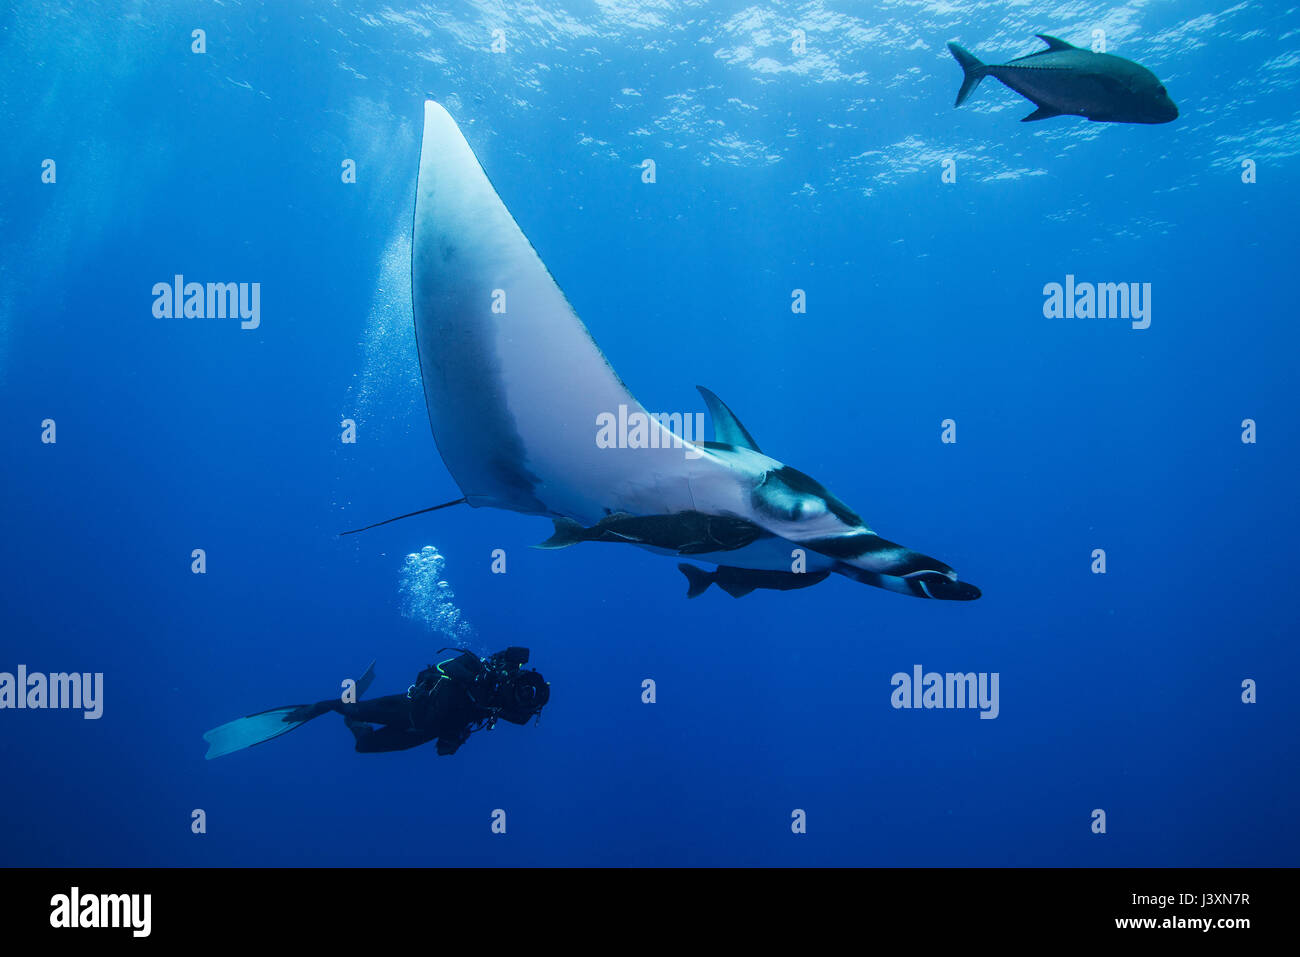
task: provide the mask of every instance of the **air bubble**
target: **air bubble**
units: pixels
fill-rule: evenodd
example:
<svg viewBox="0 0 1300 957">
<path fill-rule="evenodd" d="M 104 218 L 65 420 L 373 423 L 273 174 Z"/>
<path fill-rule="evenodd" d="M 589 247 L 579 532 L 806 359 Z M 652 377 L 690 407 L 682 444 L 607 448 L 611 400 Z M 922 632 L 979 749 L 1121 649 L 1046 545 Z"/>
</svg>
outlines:
<svg viewBox="0 0 1300 957">
<path fill-rule="evenodd" d="M 434 546 L 429 545 L 405 557 L 400 577 L 401 613 L 409 619 L 425 624 L 434 632 L 459 642 L 466 642 L 474 636 L 474 630 L 465 619 L 456 603 L 454 588 L 441 576 L 447 560 Z"/>
</svg>

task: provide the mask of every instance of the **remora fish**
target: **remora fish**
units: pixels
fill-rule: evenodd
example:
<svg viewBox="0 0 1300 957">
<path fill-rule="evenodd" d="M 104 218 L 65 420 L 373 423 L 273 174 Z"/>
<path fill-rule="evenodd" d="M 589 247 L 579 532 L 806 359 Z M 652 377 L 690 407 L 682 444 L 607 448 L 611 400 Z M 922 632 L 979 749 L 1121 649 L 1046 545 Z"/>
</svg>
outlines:
<svg viewBox="0 0 1300 957">
<path fill-rule="evenodd" d="M 623 514 L 610 515 L 590 528 L 584 528 L 578 523 L 566 518 L 554 518 L 555 535 L 534 547 L 546 549 L 564 548 L 577 543 L 598 541 L 630 543 L 664 549 L 685 556 L 740 548 L 768 534 L 758 526 L 742 519 L 687 511 L 671 517 L 673 521 L 664 516 L 635 516 Z"/>
<path fill-rule="evenodd" d="M 830 571 L 903 594 L 935 599 L 972 600 L 981 594 L 943 562 L 880 538 L 861 518 L 814 479 L 762 453 L 748 431 L 713 393 L 700 389 L 711 414 L 716 442 L 690 442 L 671 432 L 660 418 L 649 416 L 614 371 L 497 194 L 454 120 L 438 103 L 426 101 L 411 253 L 413 308 L 422 379 L 433 435 L 445 464 L 471 506 L 500 508 L 574 522 L 557 524 L 558 545 L 573 536 L 631 541 L 650 550 L 728 566 L 726 581 L 738 591 L 748 586 L 789 589 L 788 575 L 812 585 Z M 596 425 L 622 406 L 650 419 L 650 447 L 600 447 Z M 705 541 L 717 543 L 712 551 L 696 551 Z M 750 584 L 742 581 L 747 571 L 758 572 Z"/>
<path fill-rule="evenodd" d="M 1154 124 L 1170 122 L 1178 117 L 1178 109 L 1154 74 L 1138 64 L 1123 58 L 1082 49 L 1052 36 L 1037 34 L 1049 48 L 999 65 L 986 65 L 958 44 L 949 42 L 948 47 L 965 74 L 954 106 L 961 106 L 985 76 L 991 75 L 1035 104 L 1036 110 L 1021 119 L 1023 123 L 1064 115 L 1079 115 L 1093 121 Z"/>
<path fill-rule="evenodd" d="M 762 571 L 724 566 L 719 566 L 711 573 L 687 564 L 678 564 L 679 568 L 688 579 L 687 598 L 694 598 L 706 591 L 711 584 L 715 584 L 734 598 L 743 597 L 757 588 L 780 590 L 792 590 L 811 586 L 823 581 L 830 573 L 829 569 L 813 573 L 794 573 L 787 571 Z"/>
</svg>

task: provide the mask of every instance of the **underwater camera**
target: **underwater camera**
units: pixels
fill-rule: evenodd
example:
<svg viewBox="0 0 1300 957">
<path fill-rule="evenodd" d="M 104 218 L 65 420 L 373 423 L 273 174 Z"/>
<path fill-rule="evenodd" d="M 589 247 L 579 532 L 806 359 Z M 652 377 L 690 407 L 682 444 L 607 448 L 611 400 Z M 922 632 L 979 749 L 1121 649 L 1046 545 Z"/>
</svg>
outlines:
<svg viewBox="0 0 1300 957">
<path fill-rule="evenodd" d="M 535 669 L 517 674 L 506 693 L 507 702 L 500 716 L 505 720 L 518 724 L 525 724 L 530 718 L 539 713 L 549 700 L 549 685 Z"/>
<path fill-rule="evenodd" d="M 521 725 L 540 712 L 549 700 L 549 686 L 537 670 L 522 671 L 521 666 L 529 661 L 529 649 L 513 646 L 485 660 L 486 669 L 484 680 L 492 689 L 489 699 L 491 707 L 498 709 L 498 717 L 510 722 Z"/>
</svg>

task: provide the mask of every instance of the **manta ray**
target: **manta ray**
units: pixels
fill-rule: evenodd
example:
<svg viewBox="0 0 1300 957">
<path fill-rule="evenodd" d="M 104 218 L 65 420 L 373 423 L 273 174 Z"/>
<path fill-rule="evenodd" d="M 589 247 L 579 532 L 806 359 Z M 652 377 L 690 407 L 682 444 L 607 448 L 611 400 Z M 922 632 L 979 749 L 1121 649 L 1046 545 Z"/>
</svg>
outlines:
<svg viewBox="0 0 1300 957">
<path fill-rule="evenodd" d="M 713 572 L 682 563 L 692 598 L 714 583 L 735 598 L 759 589 L 787 590 L 815 585 L 833 573 L 898 593 L 931 599 L 972 600 L 981 594 L 945 563 L 882 538 L 849 507 L 814 479 L 766 454 L 729 408 L 708 389 L 699 388 L 712 419 L 714 441 L 694 441 L 671 430 L 672 420 L 649 415 L 614 370 L 505 206 L 455 121 L 440 104 L 426 101 L 414 216 L 412 259 L 413 312 L 422 383 L 436 447 L 464 497 L 433 509 L 464 503 L 551 518 L 556 533 L 541 546 L 556 549 L 584 541 L 628 544 L 717 566 Z M 622 413 L 648 424 L 642 447 L 610 447 L 597 441 L 599 423 Z"/>
</svg>

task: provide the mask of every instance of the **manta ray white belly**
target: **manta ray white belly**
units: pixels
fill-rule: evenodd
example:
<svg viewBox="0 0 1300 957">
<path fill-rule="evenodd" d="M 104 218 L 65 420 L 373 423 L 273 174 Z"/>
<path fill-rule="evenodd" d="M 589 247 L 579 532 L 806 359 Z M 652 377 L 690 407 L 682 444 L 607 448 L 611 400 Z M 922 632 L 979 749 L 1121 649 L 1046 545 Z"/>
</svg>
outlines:
<svg viewBox="0 0 1300 957">
<path fill-rule="evenodd" d="M 415 209 L 412 272 L 413 307 L 422 377 L 433 434 L 445 463 L 471 505 L 566 517 L 590 525 L 611 512 L 670 513 L 694 508 L 685 469 L 716 469 L 706 458 L 687 459 L 688 448 L 672 447 L 671 434 L 654 421 L 662 449 L 601 448 L 597 446 L 598 415 L 616 414 L 621 404 L 631 412 L 645 412 L 611 367 L 495 191 L 457 125 L 445 109 L 431 101 L 427 103 Z"/>
</svg>

